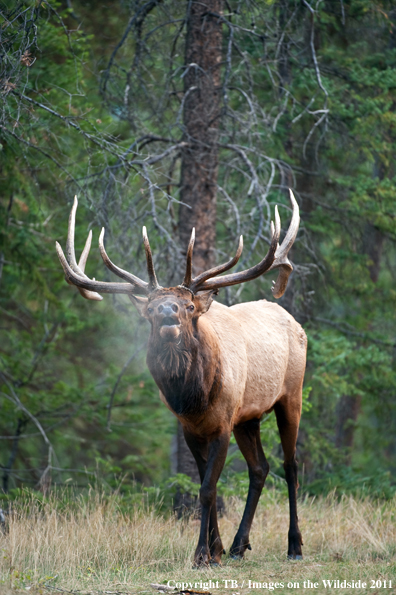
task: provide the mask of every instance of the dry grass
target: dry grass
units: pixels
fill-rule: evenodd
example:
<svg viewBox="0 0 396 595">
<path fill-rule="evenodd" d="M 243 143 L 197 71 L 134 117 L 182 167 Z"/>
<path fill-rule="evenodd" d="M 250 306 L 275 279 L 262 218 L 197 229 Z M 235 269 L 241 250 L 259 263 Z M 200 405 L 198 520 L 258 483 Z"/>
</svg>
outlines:
<svg viewBox="0 0 396 595">
<path fill-rule="evenodd" d="M 276 592 L 295 592 L 297 588 L 286 587 L 289 582 L 299 583 L 298 592 L 377 593 L 396 593 L 396 500 L 386 502 L 360 501 L 350 498 L 307 499 L 299 505 L 300 524 L 304 539 L 304 561 L 292 562 L 286 560 L 288 517 L 287 501 L 272 491 L 264 493 L 257 512 L 251 536 L 252 550 L 241 563 L 225 558 L 222 568 L 192 570 L 191 561 L 198 536 L 199 522 L 195 520 L 183 521 L 159 516 L 153 509 L 137 506 L 127 514 L 121 512 L 115 500 L 110 502 L 97 497 L 59 511 L 53 503 L 41 505 L 33 502 L 17 506 L 11 516 L 8 534 L 0 536 L 0 583 L 4 590 L 43 590 L 53 587 L 69 590 L 138 592 L 150 591 L 149 583 L 173 580 L 179 582 L 219 581 L 219 589 L 211 589 L 213 594 L 253 593 L 258 590 L 249 588 L 248 580 L 265 583 L 277 583 L 284 583 Z M 224 545 L 229 547 L 242 514 L 243 502 L 236 500 L 228 503 L 228 513 L 220 522 Z M 322 579 L 361 580 L 368 583 L 365 589 L 324 589 Z M 223 580 L 238 580 L 238 587 L 226 589 Z M 303 583 L 307 580 L 320 583 L 317 589 L 304 588 Z M 371 588 L 371 580 L 383 582 L 381 588 Z M 383 586 L 384 580 L 393 582 L 393 589 Z"/>
</svg>

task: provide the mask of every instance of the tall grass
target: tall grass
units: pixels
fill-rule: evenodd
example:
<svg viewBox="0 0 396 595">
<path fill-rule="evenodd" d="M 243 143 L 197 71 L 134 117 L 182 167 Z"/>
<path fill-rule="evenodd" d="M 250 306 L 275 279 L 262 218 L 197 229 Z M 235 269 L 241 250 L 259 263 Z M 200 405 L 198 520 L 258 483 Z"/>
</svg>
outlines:
<svg viewBox="0 0 396 595">
<path fill-rule="evenodd" d="M 230 561 L 226 556 L 222 568 L 192 570 L 192 559 L 198 536 L 199 520 L 178 520 L 171 515 L 165 517 L 156 513 L 156 508 L 137 503 L 126 513 L 117 497 L 109 498 L 95 494 L 61 506 L 55 497 L 46 502 L 30 499 L 14 503 L 8 522 L 8 531 L 0 535 L 0 583 L 13 589 L 47 585 L 71 590 L 126 591 L 133 593 L 150 589 L 149 582 L 221 579 L 233 578 L 238 580 L 238 592 L 245 592 L 247 583 L 242 587 L 242 581 L 287 581 L 301 581 L 299 592 L 305 592 L 302 580 L 341 579 L 371 579 L 392 580 L 396 593 L 396 500 L 377 502 L 368 499 L 358 500 L 348 496 L 338 499 L 333 495 L 319 499 L 306 499 L 299 503 L 299 518 L 304 541 L 304 560 L 298 563 L 286 561 L 288 521 L 288 502 L 274 491 L 265 491 L 259 504 L 251 534 L 252 550 L 243 562 Z M 227 502 L 227 514 L 219 521 L 225 548 L 230 546 L 242 514 L 244 503 L 237 499 Z M 232 592 L 221 587 L 218 592 Z M 361 591 L 375 593 L 375 588 Z"/>
</svg>

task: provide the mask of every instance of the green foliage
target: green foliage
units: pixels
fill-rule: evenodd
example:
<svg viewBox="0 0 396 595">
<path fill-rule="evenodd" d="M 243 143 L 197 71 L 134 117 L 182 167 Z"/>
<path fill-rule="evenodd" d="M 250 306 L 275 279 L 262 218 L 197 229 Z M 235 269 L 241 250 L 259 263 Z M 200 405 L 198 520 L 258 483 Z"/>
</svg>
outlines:
<svg viewBox="0 0 396 595">
<path fill-rule="evenodd" d="M 310 400 L 311 408 L 304 414 L 301 427 L 303 436 L 302 451 L 306 466 L 305 488 L 317 494 L 319 490 L 336 489 L 340 492 L 359 492 L 372 490 L 375 494 L 390 497 L 393 492 L 386 454 L 393 445 L 392 427 L 395 414 L 393 395 L 396 388 L 396 378 L 391 354 L 378 346 L 349 339 L 334 330 L 308 332 L 310 354 L 308 376 L 312 389 Z M 357 400 L 359 407 L 358 417 L 348 423 L 354 430 L 354 448 L 340 449 L 336 436 L 337 420 L 341 414 L 340 405 L 346 395 Z M 383 427 L 383 432 L 378 435 L 378 426 Z M 350 462 L 346 467 L 345 458 Z"/>
<path fill-rule="evenodd" d="M 35 61 L 30 67 L 19 63 L 18 90 L 79 125 L 80 133 L 49 111 L 20 100 L 20 95 L 11 93 L 1 96 L 11 129 L 2 129 L 2 142 L 0 186 L 0 249 L 1 271 L 0 304 L 2 321 L 0 354 L 1 392 L 1 465 L 6 468 L 11 460 L 12 471 L 7 488 L 27 484 L 40 489 L 46 481 L 62 484 L 69 481 L 85 486 L 98 474 L 108 485 L 117 486 L 121 474 L 145 483 L 163 480 L 169 467 L 168 453 L 174 422 L 167 410 L 158 407 L 158 390 L 143 363 L 144 352 L 138 353 L 119 381 L 120 371 L 146 337 L 129 305 L 122 303 L 116 312 L 112 303 L 89 305 L 64 283 L 57 261 L 54 243 L 67 228 L 68 203 L 74 191 L 83 191 L 82 206 L 91 206 L 91 198 L 78 181 L 91 168 L 103 165 L 103 150 L 92 151 L 93 146 L 84 134 L 96 135 L 94 141 L 106 147 L 106 136 L 96 131 L 99 125 L 106 129 L 112 120 L 102 111 L 97 93 L 91 94 L 86 79 L 85 63 L 90 51 L 90 39 L 82 30 L 65 26 L 70 11 L 62 9 L 61 3 L 42 3 L 37 10 L 37 44 L 30 49 Z M 94 215 L 80 206 L 76 235 L 78 248 Z M 24 21 L 19 17 L 11 25 L 3 19 L 3 27 L 11 36 Z M 92 255 L 88 268 L 100 267 L 98 256 Z M 39 428 L 44 428 L 51 445 L 50 453 Z M 43 473 L 49 461 L 53 468 L 48 479 Z M 113 407 L 109 424 L 109 402 L 113 392 Z M 19 453 L 12 462 L 14 445 Z"/>
<path fill-rule="evenodd" d="M 4 472 L 17 446 L 8 487 L 12 492 L 27 484 L 45 491 L 51 482 L 84 488 L 93 482 L 112 490 L 169 507 L 177 490 L 198 491 L 184 475 L 170 476 L 169 451 L 175 420 L 158 399 L 158 390 L 144 365 L 144 343 L 148 334 L 123 298 L 88 304 L 63 281 L 54 251 L 54 240 L 65 237 L 70 203 L 75 192 L 80 198 L 75 241 L 79 250 L 89 229 L 105 224 L 108 241 L 123 267 L 138 274 L 143 260 L 136 227 L 154 214 L 143 172 L 124 162 L 136 155 L 148 160 L 150 144 L 137 151 L 135 141 L 146 134 L 181 137 L 177 119 L 180 109 L 185 32 L 179 25 L 185 11 L 181 3 L 167 2 L 163 13 L 152 11 L 142 30 L 156 30 L 147 40 L 142 66 L 129 69 L 136 50 L 136 39 L 130 36 L 118 54 L 117 74 L 98 90 L 98 79 L 130 16 L 126 6 L 107 1 L 98 12 L 91 3 L 73 2 L 73 10 L 84 17 L 84 31 L 64 2 L 24 2 L 20 6 L 33 14 L 38 36 L 23 37 L 24 19 L 6 19 L 3 14 L 11 3 L 4 3 L 0 19 L 10 57 L 2 74 L 0 146 L 0 308 L 1 436 L 1 464 Z M 230 238 L 243 231 L 251 246 L 246 262 L 256 262 L 264 242 L 253 243 L 263 215 L 246 170 L 229 155 L 226 143 L 247 144 L 248 156 L 268 190 L 268 203 L 280 202 L 284 221 L 289 207 L 280 190 L 294 179 L 304 227 L 292 257 L 297 267 L 282 304 L 305 325 L 310 343 L 298 450 L 302 488 L 308 492 L 369 493 L 388 498 L 394 493 L 395 448 L 395 321 L 396 295 L 395 124 L 394 93 L 396 85 L 395 17 L 391 4 L 354 0 L 346 4 L 319 3 L 313 19 L 308 9 L 290 2 L 266 2 L 258 8 L 243 2 L 233 22 L 242 26 L 229 75 L 228 120 L 222 121 L 219 180 L 229 197 L 219 193 L 217 230 L 220 252 L 230 253 Z M 281 451 L 274 413 L 264 417 L 260 432 L 271 469 L 268 483 L 285 492 Z M 221 495 L 247 494 L 247 473 L 234 441 L 218 488 Z M 172 161 L 156 164 L 152 179 L 157 186 L 155 206 L 167 213 L 160 221 L 174 235 L 177 203 L 167 199 L 163 190 Z M 174 248 L 153 219 L 152 245 L 164 278 L 174 273 Z M 244 301 L 270 296 L 270 279 L 250 283 L 241 294 Z M 94 249 L 87 266 L 89 276 L 106 274 Z M 342 420 L 342 405 L 348 397 L 357 406 L 355 417 Z M 165 101 L 163 83 L 170 70 L 173 91 Z M 312 28 L 321 84 L 314 64 L 310 39 Z M 278 170 L 271 179 L 274 160 L 285 165 L 282 178 Z M 118 83 L 127 74 L 132 78 L 128 91 Z M 54 453 L 45 442 L 38 426 L 44 427 Z M 228 198 L 237 196 L 238 218 Z M 228 52 L 228 29 L 224 28 L 224 52 Z M 43 474 L 51 454 L 51 476 Z M 173 13 L 170 30 L 161 24 Z M 352 441 L 339 437 L 351 428 Z M 34 62 L 20 60 L 28 50 Z M 177 179 L 179 164 L 172 164 Z"/>
</svg>

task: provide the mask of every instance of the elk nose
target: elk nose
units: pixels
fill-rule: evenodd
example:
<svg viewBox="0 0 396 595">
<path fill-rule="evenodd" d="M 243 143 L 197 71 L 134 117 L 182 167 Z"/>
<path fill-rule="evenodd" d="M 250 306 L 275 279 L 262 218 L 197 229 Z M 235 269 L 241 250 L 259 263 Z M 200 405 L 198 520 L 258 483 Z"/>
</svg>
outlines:
<svg viewBox="0 0 396 595">
<path fill-rule="evenodd" d="M 178 312 L 179 308 L 177 304 L 175 303 L 171 303 L 173 304 L 161 304 L 158 308 L 158 312 L 162 314 L 164 316 L 171 316 Z"/>
</svg>

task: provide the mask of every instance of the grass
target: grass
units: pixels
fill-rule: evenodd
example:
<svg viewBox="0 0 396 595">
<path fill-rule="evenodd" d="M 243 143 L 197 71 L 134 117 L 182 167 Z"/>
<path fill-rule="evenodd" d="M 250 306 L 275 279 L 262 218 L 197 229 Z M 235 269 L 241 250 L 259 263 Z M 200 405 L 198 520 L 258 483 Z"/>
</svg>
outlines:
<svg viewBox="0 0 396 595">
<path fill-rule="evenodd" d="M 210 588 L 212 594 L 244 595 L 273 590 L 279 593 L 300 592 L 335 593 L 396 593 L 396 499 L 388 501 L 357 500 L 351 497 L 337 499 L 334 495 L 319 499 L 306 499 L 299 503 L 300 526 L 304 540 L 304 561 L 287 561 L 288 504 L 284 497 L 271 490 L 264 492 L 257 511 L 251 535 L 252 550 L 242 562 L 232 561 L 225 557 L 222 568 L 192 569 L 192 559 L 198 536 L 199 520 L 179 521 L 172 516 L 163 517 L 152 507 L 136 504 L 128 513 L 124 512 L 116 498 L 106 499 L 97 495 L 62 506 L 55 500 L 43 503 L 32 499 L 15 505 L 9 520 L 9 532 L 0 536 L 0 589 L 2 593 L 59 591 L 154 593 L 149 583 L 197 583 L 198 590 L 202 590 L 205 582 L 218 581 L 218 588 Z M 230 546 L 245 504 L 239 500 L 228 501 L 226 516 L 219 520 L 225 548 Z M 324 588 L 322 580 L 361 580 L 367 583 L 366 588 Z M 303 587 L 306 580 L 319 584 L 316 588 Z M 249 587 L 249 580 L 262 584 L 260 589 Z"/>
</svg>

